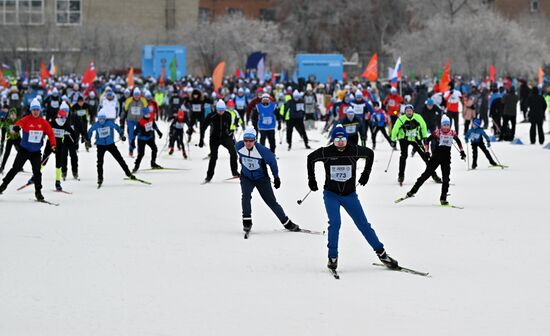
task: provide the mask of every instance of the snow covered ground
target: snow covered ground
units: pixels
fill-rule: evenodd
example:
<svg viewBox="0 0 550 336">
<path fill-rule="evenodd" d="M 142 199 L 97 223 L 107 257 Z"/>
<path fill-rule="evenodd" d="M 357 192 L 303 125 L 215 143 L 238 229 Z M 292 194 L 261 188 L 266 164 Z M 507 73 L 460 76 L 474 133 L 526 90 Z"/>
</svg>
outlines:
<svg viewBox="0 0 550 336">
<path fill-rule="evenodd" d="M 369 185 L 357 189 L 368 217 L 390 254 L 404 266 L 430 272 L 430 278 L 391 271 L 370 265 L 378 260 L 344 211 L 339 260 L 340 281 L 332 278 L 326 269 L 326 236 L 280 232 L 281 225 L 255 192 L 253 199 L 253 235 L 244 241 L 241 229 L 240 188 L 237 181 L 222 181 L 230 175 L 228 156 L 223 149 L 212 185 L 200 185 L 206 174 L 208 149 L 191 146 L 191 161 L 161 154 L 160 165 L 188 169 L 184 171 L 142 171 L 138 176 L 153 182 L 152 186 L 122 180 L 123 172 L 107 153 L 104 188 L 96 190 L 95 147 L 90 153 L 80 150 L 81 181 L 67 180 L 63 185 L 72 195 L 55 193 L 53 160 L 44 170 L 45 198 L 62 204 L 58 207 L 33 202 L 33 188 L 15 191 L 31 175 L 19 174 L 0 199 L 0 335 L 372 335 L 548 335 L 550 310 L 550 268 L 546 260 L 550 252 L 548 199 L 550 151 L 538 146 L 497 143 L 493 147 L 500 160 L 511 167 L 505 170 L 490 168 L 481 152 L 478 171 L 468 171 L 454 149 L 449 200 L 465 210 L 437 207 L 441 185 L 428 181 L 414 198 L 396 205 L 393 201 L 408 191 L 425 166 L 417 155 L 408 161 L 405 187 L 397 186 L 398 151 L 394 155 L 389 173 L 384 172 L 390 153 L 389 145 L 380 143 L 375 153 L 375 162 Z M 306 229 L 325 230 L 327 223 L 321 192 L 313 193 L 300 207 L 295 203 L 308 191 L 305 157 L 308 152 L 296 139 L 293 150 L 287 153 L 285 144 L 278 150 L 282 187 L 275 193 L 290 218 Z M 518 136 L 528 144 L 528 124 L 518 124 Z M 318 182 L 323 182 L 322 167 L 318 163 Z M 122 153 L 127 154 L 126 144 L 118 143 Z M 141 166 L 148 168 L 149 151 Z M 319 132 L 312 132 L 310 137 L 321 140 Z"/>
</svg>

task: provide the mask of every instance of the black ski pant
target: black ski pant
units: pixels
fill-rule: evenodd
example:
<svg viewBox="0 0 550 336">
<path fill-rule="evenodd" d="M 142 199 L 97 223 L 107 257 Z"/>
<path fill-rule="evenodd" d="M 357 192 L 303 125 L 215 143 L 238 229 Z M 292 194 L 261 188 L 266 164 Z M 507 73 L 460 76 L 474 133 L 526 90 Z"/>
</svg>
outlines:
<svg viewBox="0 0 550 336">
<path fill-rule="evenodd" d="M 211 180 L 214 175 L 215 168 L 218 157 L 218 152 L 219 146 L 223 146 L 228 150 L 230 157 L 230 166 L 233 177 L 238 175 L 237 159 L 237 155 L 233 139 L 230 137 L 225 137 L 223 138 L 210 138 L 209 147 L 210 145 L 210 157 L 207 175 L 206 179 Z"/>
<path fill-rule="evenodd" d="M 172 128 L 170 132 L 169 139 L 169 148 L 173 150 L 174 144 L 176 144 L 177 142 L 178 147 L 182 149 L 183 153 L 185 153 L 185 148 L 183 142 L 183 129 L 173 128 Z"/>
<path fill-rule="evenodd" d="M 510 130 L 510 134 L 513 139 L 515 137 L 516 125 L 516 116 L 512 116 L 504 115 L 503 117 L 503 121 L 502 126 L 503 130 Z"/>
<path fill-rule="evenodd" d="M 477 143 L 472 142 L 472 168 L 477 168 L 478 148 L 485 154 L 485 155 L 491 165 L 497 165 L 497 164 L 492 157 L 484 142 L 480 141 L 481 142 Z"/>
<path fill-rule="evenodd" d="M 457 112 L 447 112 L 446 114 L 451 120 L 451 126 L 454 125 L 455 131 L 458 135 L 459 133 L 459 113 Z"/>
<path fill-rule="evenodd" d="M 148 146 L 150 147 L 152 152 L 151 155 L 151 163 L 152 167 L 155 163 L 156 165 L 156 160 L 158 149 L 156 145 L 154 137 L 148 140 L 142 140 L 138 138 L 138 155 L 135 161 L 134 168 L 134 170 L 139 169 L 140 164 L 144 156 L 145 152 L 145 147 Z"/>
<path fill-rule="evenodd" d="M 56 146 L 57 148 L 55 154 L 56 179 L 56 181 L 58 177 L 58 173 L 57 169 L 61 170 L 64 164 L 66 165 L 66 156 L 63 155 L 66 145 L 63 140 L 63 138 L 56 138 Z M 46 148 L 45 148 L 42 160 L 44 161 L 41 163 L 45 166 L 49 160 L 49 158 L 52 153 L 51 147 L 49 139 L 46 144 Z"/>
<path fill-rule="evenodd" d="M 73 174 L 78 174 L 78 155 L 77 153 L 79 145 L 78 142 L 78 138 L 73 141 L 70 137 L 65 137 L 64 141 L 63 152 L 61 153 L 64 159 L 63 160 L 62 173 L 66 175 L 68 168 L 68 156 L 70 155 L 71 166 Z"/>
<path fill-rule="evenodd" d="M 373 126 L 373 131 L 372 138 L 373 150 L 376 146 L 376 135 L 380 132 L 382 133 L 384 137 L 388 142 L 391 146 L 391 140 L 388 134 L 387 133 L 385 126 Z"/>
<path fill-rule="evenodd" d="M 424 150 L 417 141 L 409 141 L 406 139 L 399 140 L 401 153 L 400 157 L 399 168 L 399 172 L 398 176 L 400 180 L 403 180 L 405 175 L 406 162 L 408 155 L 408 149 L 409 145 L 413 147 L 418 153 L 422 159 L 427 165 L 428 161 L 428 156 Z M 438 179 L 437 172 L 436 174 L 435 169 L 431 176 L 435 179 Z"/>
<path fill-rule="evenodd" d="M 5 167 L 7 161 L 11 152 L 12 147 L 15 147 L 18 152 L 19 148 L 19 144 L 21 140 L 22 139 L 18 138 L 16 139 L 8 139 L 6 142 L 5 149 L 0 167 L 0 171 L 3 171 Z"/>
<path fill-rule="evenodd" d="M 103 172 L 104 157 L 106 152 L 109 152 L 113 157 L 119 164 L 127 176 L 132 176 L 128 166 L 125 162 L 123 158 L 115 144 L 114 143 L 109 145 L 97 145 L 97 166 L 98 180 L 103 180 Z"/>
<path fill-rule="evenodd" d="M 5 140 L 6 136 L 6 130 L 5 128 L 1 128 L 0 146 L 0 155 L 2 154 L 4 147 Z"/>
<path fill-rule="evenodd" d="M 251 219 L 252 210 L 251 203 L 252 193 L 255 187 L 264 201 L 278 218 L 280 222 L 284 224 L 288 219 L 283 209 L 277 201 L 271 185 L 271 181 L 269 177 L 264 177 L 263 179 L 256 181 L 251 180 L 241 175 L 240 181 L 242 196 L 242 213 L 243 219 Z"/>
<path fill-rule="evenodd" d="M 530 133 L 530 138 L 531 144 L 535 144 L 536 140 L 537 131 L 538 131 L 539 139 L 539 144 L 543 144 L 545 139 L 543 129 L 543 119 L 539 121 L 531 122 Z"/>
<path fill-rule="evenodd" d="M 309 141 L 305 130 L 304 121 L 303 119 L 297 119 L 289 119 L 287 122 L 287 142 L 290 147 L 292 144 L 292 136 L 293 130 L 295 127 L 297 131 L 304 141 L 305 145 L 309 145 L 308 144 Z"/>
<path fill-rule="evenodd" d="M 29 160 L 32 166 L 33 176 L 32 178 L 35 186 L 35 191 L 41 191 L 42 187 L 41 159 L 41 155 L 40 151 L 30 152 L 25 149 L 20 147 L 17 155 L 15 159 L 12 167 L 3 179 L 3 183 L 6 187 L 10 183 L 17 174 L 23 167 L 27 160 Z"/>
<path fill-rule="evenodd" d="M 450 179 L 450 171 L 451 157 L 450 152 L 435 152 L 434 156 L 430 158 L 428 162 L 425 170 L 418 179 L 410 191 L 411 193 L 416 194 L 425 181 L 435 174 L 436 169 L 441 165 L 442 177 L 442 186 L 440 200 L 446 200 L 448 192 Z"/>
<path fill-rule="evenodd" d="M 275 153 L 276 145 L 275 134 L 275 130 L 260 130 L 260 143 L 264 146 L 266 142 L 266 138 L 269 142 L 269 147 L 272 152 Z"/>
</svg>

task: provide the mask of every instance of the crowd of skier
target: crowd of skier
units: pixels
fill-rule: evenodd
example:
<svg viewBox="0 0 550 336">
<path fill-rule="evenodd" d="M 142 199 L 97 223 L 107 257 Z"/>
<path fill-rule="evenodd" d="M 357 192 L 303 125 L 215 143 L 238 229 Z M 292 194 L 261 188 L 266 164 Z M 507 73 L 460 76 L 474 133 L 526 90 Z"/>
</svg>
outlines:
<svg viewBox="0 0 550 336">
<path fill-rule="evenodd" d="M 161 149 L 171 155 L 181 152 L 182 159 L 189 159 L 191 143 L 199 147 L 209 146 L 208 166 L 203 183 L 210 183 L 214 175 L 220 146 L 228 150 L 231 178 L 240 179 L 242 195 L 242 223 L 246 239 L 252 229 L 251 194 L 256 188 L 286 230 L 316 233 L 302 228 L 291 221 L 277 201 L 272 186 L 277 190 L 282 183 L 278 175 L 277 153 L 284 138 L 289 152 L 298 143 L 311 150 L 311 140 L 324 134 L 327 144 L 313 150 L 307 157 L 308 184 L 311 192 L 319 190 L 313 165 L 320 160 L 326 168 L 323 199 L 329 221 L 328 234 L 328 266 L 336 275 L 341 206 L 346 210 L 384 265 L 394 269 L 400 268 L 397 261 L 389 256 L 367 219 L 356 192 L 357 185 L 365 186 L 369 180 L 379 132 L 391 148 L 390 161 L 399 144 L 398 184 L 404 184 L 407 159 L 416 155 L 426 163 L 425 172 L 413 172 L 417 182 L 398 202 L 414 196 L 429 178 L 442 185 L 440 199 L 441 206 L 453 206 L 447 199 L 449 189 L 453 146 L 462 160 L 468 159 L 468 169 L 478 168 L 478 149 L 483 152 L 491 166 L 505 168 L 490 150 L 493 141 L 511 141 L 515 140 L 517 112 L 530 125 L 530 144 L 544 144 L 544 123 L 550 103 L 550 89 L 528 84 L 525 80 L 505 78 L 496 82 L 453 80 L 447 88 L 440 89 L 438 83 L 404 81 L 393 85 L 360 81 L 320 83 L 301 80 L 297 83 L 260 82 L 256 79 L 231 77 L 224 80 L 221 87 L 214 91 L 212 79 L 189 77 L 161 85 L 154 79 L 138 79 L 135 86 L 129 88 L 122 77 L 99 77 L 90 85 L 82 85 L 76 76 L 65 76 L 48 82 L 17 80 L 0 92 L 1 113 L 0 172 L 5 174 L 0 187 L 0 195 L 30 160 L 33 175 L 23 187 L 34 185 L 36 200 L 47 203 L 42 193 L 42 169 L 50 160 L 55 161 L 55 191 L 65 192 L 61 182 L 67 179 L 69 163 L 73 179 L 79 179 L 79 149 L 90 151 L 94 144 L 97 149 L 97 188 L 104 183 L 104 156 L 108 151 L 118 163 L 129 180 L 147 182 L 136 177 L 148 146 L 151 152 L 150 169 L 164 169 L 157 162 L 159 151 L 156 139 L 164 136 L 157 122 L 167 122 L 168 128 L 166 143 Z M 136 158 L 131 171 L 116 143 L 127 141 L 128 158 Z M 366 159 L 365 167 L 357 179 L 356 172 L 358 159 Z M 471 144 L 472 156 L 467 155 L 460 137 Z M 15 155 L 10 169 L 7 162 L 14 151 Z M 295 129 L 299 138 L 296 143 Z"/>
</svg>

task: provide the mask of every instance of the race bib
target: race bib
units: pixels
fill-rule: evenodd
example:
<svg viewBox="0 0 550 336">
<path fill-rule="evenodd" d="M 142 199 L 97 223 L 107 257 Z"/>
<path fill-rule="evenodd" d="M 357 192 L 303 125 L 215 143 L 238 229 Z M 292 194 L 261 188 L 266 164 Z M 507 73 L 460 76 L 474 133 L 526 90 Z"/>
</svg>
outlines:
<svg viewBox="0 0 550 336">
<path fill-rule="evenodd" d="M 82 117 L 86 115 L 86 110 L 78 110 L 77 112 L 77 116 Z"/>
<path fill-rule="evenodd" d="M 440 135 L 439 140 L 439 144 L 440 146 L 444 146 L 451 147 L 453 143 L 453 136 L 449 135 Z"/>
<path fill-rule="evenodd" d="M 192 107 L 192 111 L 195 112 L 200 112 L 201 110 L 201 105 L 199 104 L 193 104 Z"/>
<path fill-rule="evenodd" d="M 273 118 L 271 116 L 267 116 L 262 118 L 262 123 L 265 125 L 270 125 L 272 122 Z"/>
<path fill-rule="evenodd" d="M 132 106 L 130 109 L 130 113 L 133 115 L 137 116 L 141 115 L 141 110 L 139 106 Z"/>
<path fill-rule="evenodd" d="M 297 104 L 296 105 L 296 110 L 299 111 L 304 111 L 304 105 L 303 103 L 299 103 Z"/>
<path fill-rule="evenodd" d="M 147 132 L 151 132 L 153 129 L 153 122 L 149 122 L 145 124 L 144 123 L 144 127 L 146 131 Z"/>
<path fill-rule="evenodd" d="M 305 99 L 305 103 L 310 104 L 314 102 L 313 97 L 311 96 L 306 96 Z"/>
<path fill-rule="evenodd" d="M 59 102 L 55 100 L 50 102 L 52 103 L 50 104 L 52 108 L 58 108 L 59 106 Z"/>
<path fill-rule="evenodd" d="M 64 137 L 65 133 L 65 130 L 63 129 L 53 128 L 54 134 L 56 138 L 60 138 Z"/>
<path fill-rule="evenodd" d="M 19 95 L 15 93 L 11 95 L 11 100 L 19 100 Z"/>
<path fill-rule="evenodd" d="M 352 166 L 350 165 L 333 165 L 335 166 L 330 166 L 330 176 L 331 180 L 338 182 L 345 182 L 349 180 L 353 175 L 352 172 Z"/>
<path fill-rule="evenodd" d="M 249 170 L 256 170 L 260 168 L 259 160 L 257 159 L 250 158 L 246 157 L 242 157 L 242 164 Z"/>
<path fill-rule="evenodd" d="M 110 136 L 111 132 L 111 128 L 109 127 L 101 127 L 103 128 L 98 128 L 98 134 L 99 138 L 106 138 Z"/>
<path fill-rule="evenodd" d="M 345 126 L 345 129 L 348 134 L 355 134 L 356 132 L 356 125 L 347 125 L 349 126 Z"/>
<path fill-rule="evenodd" d="M 43 131 L 31 130 L 30 132 L 29 130 L 28 142 L 31 143 L 41 143 L 43 135 Z"/>
<path fill-rule="evenodd" d="M 184 123 L 176 122 L 175 125 L 176 128 L 179 129 L 183 129 L 184 127 Z"/>
<path fill-rule="evenodd" d="M 391 107 L 395 106 L 395 101 L 393 100 L 389 100 L 388 102 L 388 106 L 392 106 Z"/>
<path fill-rule="evenodd" d="M 180 99 L 178 98 L 174 98 L 173 100 L 173 104 L 175 104 L 179 105 L 180 101 Z"/>
<path fill-rule="evenodd" d="M 473 133 L 471 136 L 472 140 L 478 140 L 481 136 L 481 135 L 477 133 Z"/>
<path fill-rule="evenodd" d="M 362 105 L 354 105 L 354 108 L 355 114 L 362 114 L 364 111 L 364 106 Z"/>
<path fill-rule="evenodd" d="M 236 106 L 237 110 L 238 108 L 239 110 L 244 109 L 244 102 L 238 101 L 237 100 Z"/>
<path fill-rule="evenodd" d="M 407 130 L 405 133 L 406 136 L 410 138 L 416 138 L 417 134 L 417 131 L 415 130 Z"/>
<path fill-rule="evenodd" d="M 87 103 L 91 106 L 95 106 L 95 101 L 91 100 Z"/>
</svg>

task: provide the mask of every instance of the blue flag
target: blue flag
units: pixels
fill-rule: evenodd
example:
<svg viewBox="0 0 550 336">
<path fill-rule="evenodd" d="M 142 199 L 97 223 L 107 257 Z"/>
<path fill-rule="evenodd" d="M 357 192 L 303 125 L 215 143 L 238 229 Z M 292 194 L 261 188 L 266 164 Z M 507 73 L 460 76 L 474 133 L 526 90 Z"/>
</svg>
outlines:
<svg viewBox="0 0 550 336">
<path fill-rule="evenodd" d="M 257 51 L 259 52 L 254 52 L 249 55 L 246 64 L 246 69 L 256 69 L 260 60 L 266 56 L 266 54 L 261 52 L 262 51 Z"/>
</svg>

